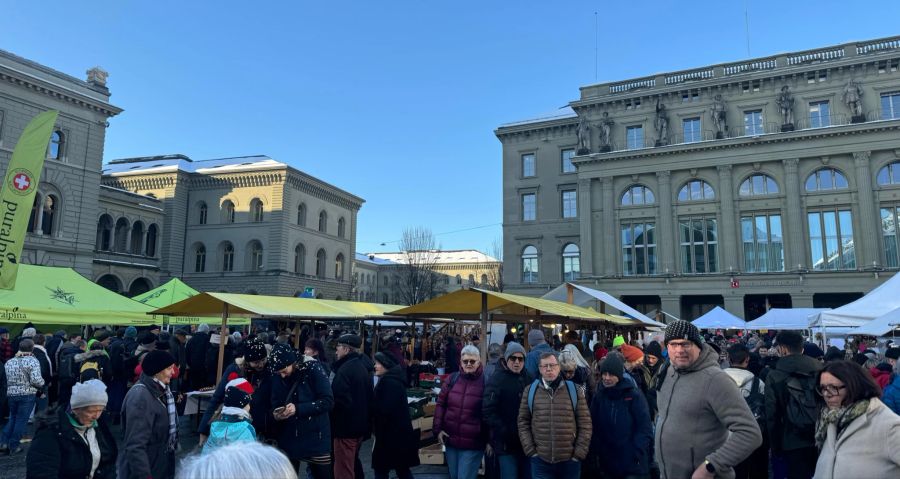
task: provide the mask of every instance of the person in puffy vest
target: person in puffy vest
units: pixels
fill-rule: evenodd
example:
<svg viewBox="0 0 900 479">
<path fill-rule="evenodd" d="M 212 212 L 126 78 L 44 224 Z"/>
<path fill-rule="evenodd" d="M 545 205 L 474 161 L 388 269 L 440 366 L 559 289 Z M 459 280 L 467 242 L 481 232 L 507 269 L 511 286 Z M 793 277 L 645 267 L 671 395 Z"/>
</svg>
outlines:
<svg viewBox="0 0 900 479">
<path fill-rule="evenodd" d="M 233 377 L 226 383 L 223 406 L 218 417 L 212 421 L 208 438 L 203 447 L 202 454 L 206 455 L 218 448 L 240 442 L 255 442 L 257 437 L 250 414 L 251 401 L 254 390 L 252 386 L 246 379 L 238 377 L 237 373 L 233 373 Z"/>
<path fill-rule="evenodd" d="M 475 479 L 483 457 L 487 441 L 487 432 L 482 419 L 482 405 L 484 389 L 483 368 L 480 359 L 480 353 L 475 346 L 467 345 L 461 350 L 460 371 L 452 374 L 444 384 L 439 394 L 435 411 L 433 427 L 433 434 L 446 448 L 446 457 L 451 479 Z"/>
</svg>

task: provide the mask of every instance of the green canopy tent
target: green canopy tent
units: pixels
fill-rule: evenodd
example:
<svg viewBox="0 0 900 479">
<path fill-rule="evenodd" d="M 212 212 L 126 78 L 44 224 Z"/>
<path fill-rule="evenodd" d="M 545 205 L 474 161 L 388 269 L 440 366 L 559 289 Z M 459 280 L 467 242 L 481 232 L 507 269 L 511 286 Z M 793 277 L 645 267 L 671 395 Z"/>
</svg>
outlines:
<svg viewBox="0 0 900 479">
<path fill-rule="evenodd" d="M 150 325 L 163 319 L 149 314 L 154 308 L 115 293 L 89 280 L 70 268 L 52 267 L 20 264 L 15 288 L 11 290 L 0 290 L 0 324 L 27 323 L 42 325 L 41 329 L 50 330 L 54 326 L 77 325 Z"/>
<path fill-rule="evenodd" d="M 156 309 L 165 307 L 200 294 L 200 292 L 177 278 L 174 278 L 162 285 L 145 293 L 136 296 L 132 298 L 134 300 Z M 202 323 L 215 324 L 220 321 L 220 316 L 172 316 L 167 318 L 170 325 L 197 325 Z M 234 318 L 229 321 L 229 325 L 245 325 L 250 324 L 250 318 Z"/>
</svg>

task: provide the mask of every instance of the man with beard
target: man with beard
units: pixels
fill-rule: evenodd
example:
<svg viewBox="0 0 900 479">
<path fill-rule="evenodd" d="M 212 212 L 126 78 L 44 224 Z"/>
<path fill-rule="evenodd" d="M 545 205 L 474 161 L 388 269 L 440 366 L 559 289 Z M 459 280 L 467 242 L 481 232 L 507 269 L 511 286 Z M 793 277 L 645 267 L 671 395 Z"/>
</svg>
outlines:
<svg viewBox="0 0 900 479">
<path fill-rule="evenodd" d="M 262 342 L 255 338 L 246 342 L 243 361 L 229 365 L 225 370 L 222 378 L 219 382 L 201 421 L 198 431 L 200 435 L 200 445 L 204 444 L 209 434 L 212 416 L 223 402 L 225 397 L 225 387 L 230 380 L 238 378 L 244 378 L 250 383 L 254 391 L 250 405 L 250 412 L 253 426 L 258 436 L 266 436 L 269 416 L 269 397 L 271 389 L 271 372 L 266 368 L 267 358 L 267 350 Z"/>
</svg>

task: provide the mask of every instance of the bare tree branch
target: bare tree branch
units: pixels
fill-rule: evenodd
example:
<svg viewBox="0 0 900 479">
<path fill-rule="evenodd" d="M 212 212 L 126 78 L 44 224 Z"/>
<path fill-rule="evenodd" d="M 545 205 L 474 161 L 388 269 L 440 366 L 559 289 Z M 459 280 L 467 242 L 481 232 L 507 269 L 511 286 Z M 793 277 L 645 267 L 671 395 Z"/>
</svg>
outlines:
<svg viewBox="0 0 900 479">
<path fill-rule="evenodd" d="M 482 267 L 487 270 L 487 284 L 484 286 L 493 291 L 502 292 L 504 289 L 503 266 L 503 257 L 502 238 L 497 238 L 492 243 L 491 256 L 499 262 L 498 264 L 487 263 Z"/>
<path fill-rule="evenodd" d="M 405 303 L 411 305 L 417 304 L 432 298 L 443 292 L 443 282 L 440 275 L 436 270 L 440 249 L 431 230 L 420 226 L 405 229 L 402 234 L 400 245 L 404 260 L 399 269 L 399 277 L 400 281 L 399 290 L 400 299 Z"/>
</svg>

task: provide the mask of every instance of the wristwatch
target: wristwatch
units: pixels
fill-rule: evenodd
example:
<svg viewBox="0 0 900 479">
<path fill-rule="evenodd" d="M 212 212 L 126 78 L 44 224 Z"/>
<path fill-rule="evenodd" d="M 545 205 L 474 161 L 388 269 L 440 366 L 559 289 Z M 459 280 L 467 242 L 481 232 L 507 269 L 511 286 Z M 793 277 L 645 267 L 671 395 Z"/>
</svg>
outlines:
<svg viewBox="0 0 900 479">
<path fill-rule="evenodd" d="M 704 463 L 706 469 L 709 473 L 714 474 L 716 473 L 716 470 L 714 466 L 709 460 L 705 460 Z"/>
</svg>

